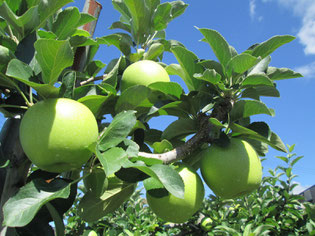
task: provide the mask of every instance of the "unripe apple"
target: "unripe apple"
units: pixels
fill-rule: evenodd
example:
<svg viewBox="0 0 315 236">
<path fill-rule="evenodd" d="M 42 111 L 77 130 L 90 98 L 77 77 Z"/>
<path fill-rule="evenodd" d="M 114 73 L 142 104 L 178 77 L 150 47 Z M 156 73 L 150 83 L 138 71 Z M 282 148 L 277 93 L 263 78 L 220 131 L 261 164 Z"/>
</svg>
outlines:
<svg viewBox="0 0 315 236">
<path fill-rule="evenodd" d="M 155 82 L 170 82 L 170 79 L 168 74 L 164 68 L 161 65 L 154 61 L 148 60 L 143 60 L 136 62 L 127 67 L 125 71 L 123 73 L 121 81 L 121 91 L 123 91 L 128 88 L 132 86 L 139 85 L 147 86 Z"/>
<path fill-rule="evenodd" d="M 229 145 L 226 147 L 221 147 L 214 144 L 212 145 L 201 153 L 202 157 L 201 162 L 201 171 L 203 178 L 209 187 L 216 195 L 226 199 L 239 197 L 249 193 L 258 188 L 262 180 L 262 168 L 260 159 L 252 146 L 248 143 L 240 139 L 232 138 Z"/>
<path fill-rule="evenodd" d="M 35 165 L 44 170 L 58 173 L 73 170 L 81 167 L 89 159 L 92 154 L 88 147 L 98 140 L 98 128 L 96 120 L 92 112 L 84 105 L 74 100 L 62 98 L 44 100 L 37 103 L 27 110 L 21 122 L 20 129 L 20 139 L 23 150 L 27 156 Z"/>
<path fill-rule="evenodd" d="M 167 196 L 160 197 L 152 196 L 148 191 L 146 195 L 148 203 L 150 207 L 156 215 L 166 221 L 177 223 L 182 223 L 187 221 L 200 207 L 202 203 L 205 194 L 204 189 L 203 183 L 201 179 L 197 173 L 190 167 L 187 164 L 179 163 L 176 169 L 181 177 L 184 183 L 185 187 L 184 199 L 178 198 L 173 195 L 169 193 Z"/>
</svg>

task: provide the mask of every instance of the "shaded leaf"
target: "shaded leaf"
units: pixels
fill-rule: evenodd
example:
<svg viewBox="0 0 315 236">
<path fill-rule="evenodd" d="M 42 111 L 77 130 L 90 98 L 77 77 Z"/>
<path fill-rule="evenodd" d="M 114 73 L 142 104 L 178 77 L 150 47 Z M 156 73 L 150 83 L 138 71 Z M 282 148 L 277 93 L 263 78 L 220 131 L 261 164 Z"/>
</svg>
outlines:
<svg viewBox="0 0 315 236">
<path fill-rule="evenodd" d="M 133 111 L 123 111 L 115 116 L 111 123 L 105 130 L 99 140 L 98 143 L 100 150 L 104 151 L 110 148 L 114 147 L 124 140 L 130 132 L 136 123 L 136 119 L 135 112 Z"/>
<path fill-rule="evenodd" d="M 172 139 L 178 137 L 186 136 L 194 133 L 197 132 L 198 128 L 198 126 L 196 120 L 190 119 L 185 119 L 181 118 L 173 122 L 163 131 L 162 136 L 163 139 L 171 140 Z"/>
<path fill-rule="evenodd" d="M 21 188 L 17 194 L 9 199 L 5 204 L 3 208 L 4 216 L 4 225 L 12 227 L 19 227 L 24 226 L 30 222 L 33 218 L 39 209 L 46 203 L 56 198 L 68 198 L 70 191 L 70 184 L 62 179 L 56 179 L 49 183 L 46 182 L 42 179 L 35 179 L 30 182 Z"/>
<path fill-rule="evenodd" d="M 253 100 L 240 100 L 235 103 L 230 113 L 231 119 L 234 121 L 243 118 L 249 117 L 253 115 L 260 114 L 266 114 L 272 116 L 274 116 L 274 111 L 271 109 L 267 108 L 267 106 L 263 103 L 259 101 Z"/>
<path fill-rule="evenodd" d="M 93 222 L 98 220 L 108 214 L 114 211 L 121 205 L 131 196 L 135 189 L 136 185 L 134 184 L 126 183 L 120 180 L 116 177 L 111 177 L 107 180 L 109 181 L 107 189 L 101 197 L 98 197 L 91 192 L 87 192 L 81 200 L 78 206 L 78 212 L 80 217 L 84 220 L 88 222 Z"/>
<path fill-rule="evenodd" d="M 303 77 L 303 75 L 287 68 L 280 68 L 272 67 L 268 67 L 267 73 L 268 77 L 272 80 L 278 80 L 289 79 L 294 78 Z"/>
</svg>

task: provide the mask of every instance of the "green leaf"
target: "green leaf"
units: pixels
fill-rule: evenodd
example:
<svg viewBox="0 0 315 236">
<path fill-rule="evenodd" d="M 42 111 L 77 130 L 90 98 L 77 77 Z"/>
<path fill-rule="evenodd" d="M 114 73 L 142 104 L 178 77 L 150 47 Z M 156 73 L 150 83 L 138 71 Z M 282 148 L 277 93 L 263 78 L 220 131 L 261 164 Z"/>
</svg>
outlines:
<svg viewBox="0 0 315 236">
<path fill-rule="evenodd" d="M 185 119 L 181 118 L 171 123 L 164 131 L 162 135 L 162 138 L 165 139 L 170 140 L 177 137 L 181 137 L 189 135 L 197 132 L 198 128 L 198 126 L 196 120 L 190 119 Z"/>
<path fill-rule="evenodd" d="M 104 73 L 107 74 L 105 78 L 104 78 L 102 83 L 106 83 L 111 85 L 116 88 L 118 79 L 118 75 L 119 69 L 123 59 L 122 60 L 122 56 L 118 59 L 114 59 L 110 62 L 106 68 Z"/>
<path fill-rule="evenodd" d="M 241 84 L 242 87 L 262 86 L 274 86 L 273 82 L 268 77 L 268 76 L 262 73 L 260 74 L 252 74 L 246 77 L 242 83 Z"/>
<path fill-rule="evenodd" d="M 65 228 L 63 220 L 59 213 L 56 209 L 52 204 L 48 202 L 47 204 L 46 202 L 46 206 L 49 212 L 49 213 L 52 217 L 55 225 L 56 233 L 58 235 L 63 235 L 65 230 Z"/>
<path fill-rule="evenodd" d="M 287 150 L 285 145 L 277 134 L 273 132 L 271 132 L 270 142 L 277 147 L 278 147 L 278 150 L 282 151 L 287 153 Z"/>
<path fill-rule="evenodd" d="M 70 71 L 64 75 L 62 79 L 62 85 L 61 85 L 59 93 L 59 97 L 61 97 L 73 99 L 74 95 L 74 92 L 76 80 L 76 72 L 74 71 Z"/>
<path fill-rule="evenodd" d="M 227 68 L 230 76 L 234 72 L 240 74 L 242 74 L 254 66 L 258 63 L 258 58 L 246 53 L 242 53 L 242 54 L 237 55 L 230 59 L 230 60 L 227 65 Z"/>
<path fill-rule="evenodd" d="M 242 98 L 252 98 L 258 100 L 260 99 L 260 96 L 275 97 L 280 97 L 280 93 L 279 92 L 275 87 L 269 86 L 260 86 L 258 87 L 250 87 L 245 89 L 242 93 Z"/>
<path fill-rule="evenodd" d="M 103 63 L 103 62 L 99 60 L 94 60 L 96 61 L 92 61 L 87 65 L 85 70 L 88 75 L 88 76 L 93 77 L 94 77 L 107 65 Z"/>
<path fill-rule="evenodd" d="M 176 101 L 169 103 L 160 107 L 161 108 L 154 107 L 153 106 L 148 114 L 151 117 L 155 116 L 168 115 L 175 116 L 183 118 L 187 118 L 190 117 L 187 106 L 187 103 L 186 103 L 182 101 Z"/>
<path fill-rule="evenodd" d="M 197 91 L 202 83 L 201 82 L 201 81 L 193 78 L 194 73 L 201 73 L 203 70 L 202 66 L 195 63 L 198 59 L 196 55 L 192 52 L 183 47 L 179 46 L 174 46 L 176 47 L 171 48 L 171 51 L 174 55 L 179 63 L 179 65 L 173 64 L 170 65 L 166 67 L 167 72 L 171 75 L 177 75 L 181 77 L 184 81 L 189 91 Z"/>
<path fill-rule="evenodd" d="M 121 29 L 126 31 L 130 33 L 131 33 L 131 28 L 130 24 L 125 23 L 120 21 L 115 21 L 117 22 L 113 22 L 111 26 L 110 25 L 109 29 Z"/>
<path fill-rule="evenodd" d="M 69 7 L 60 12 L 57 16 L 57 18 L 54 22 L 52 26 L 52 31 L 56 36 L 57 34 L 58 40 L 65 40 L 75 32 L 78 24 L 80 20 L 81 16 L 79 11 L 78 8 L 74 7 Z"/>
<path fill-rule="evenodd" d="M 133 42 L 131 37 L 129 34 L 121 33 L 117 33 L 113 34 L 97 38 L 97 43 L 100 44 L 105 44 L 108 46 L 114 45 L 116 47 L 125 55 L 129 55 L 131 51 L 131 47 L 133 46 Z"/>
<path fill-rule="evenodd" d="M 300 160 L 305 156 L 300 156 L 296 157 L 291 163 L 291 166 L 293 166 Z M 289 151 L 290 153 L 290 150 Z"/>
<path fill-rule="evenodd" d="M 38 39 L 35 44 L 36 54 L 36 58 L 42 70 L 43 79 L 44 83 L 53 85 L 57 80 L 62 71 L 73 64 L 73 52 L 70 45 L 69 41 L 65 40 L 63 41 L 59 41 L 51 39 Z"/>
<path fill-rule="evenodd" d="M 12 59 L 8 65 L 6 75 L 16 79 L 25 84 L 35 89 L 39 94 L 45 98 L 59 97 L 58 96 L 59 92 L 59 88 L 57 88 L 51 85 L 47 84 L 42 84 L 35 82 L 32 81 L 33 72 L 29 65 L 26 64 L 22 62 L 17 59 Z"/>
<path fill-rule="evenodd" d="M 10 60 L 14 58 L 15 57 L 13 53 L 7 48 L 3 46 L 0 45 L 0 70 L 2 71 L 6 67 Z"/>
<path fill-rule="evenodd" d="M 110 96 L 96 95 L 90 95 L 81 98 L 77 101 L 87 106 L 92 112 L 95 116 L 96 117 L 98 117 L 100 115 L 102 107 L 105 102 Z"/>
<path fill-rule="evenodd" d="M 93 192 L 87 192 L 81 200 L 78 206 L 78 213 L 80 217 L 84 220 L 88 222 L 92 222 L 96 221 L 100 219 L 106 215 L 114 211 L 120 206 L 131 196 L 135 189 L 136 185 L 123 182 L 116 177 L 110 177 L 107 189 L 101 197 L 97 197 Z"/>
<path fill-rule="evenodd" d="M 279 47 L 285 44 L 290 42 L 296 38 L 293 36 L 287 35 L 283 35 L 281 36 L 275 36 L 260 44 L 256 47 L 254 49 L 252 55 L 256 57 L 259 57 L 264 58 L 269 55 Z"/>
<path fill-rule="evenodd" d="M 110 148 L 114 147 L 124 140 L 128 135 L 136 123 L 136 119 L 135 112 L 133 111 L 123 111 L 115 116 L 111 123 L 105 130 L 98 143 L 100 151 L 104 151 Z"/>
<path fill-rule="evenodd" d="M 201 61 L 197 63 L 199 64 L 206 69 L 212 70 L 212 69 L 214 70 L 222 76 L 220 77 L 224 77 L 224 74 L 222 66 L 219 62 L 212 60 L 201 60 Z"/>
<path fill-rule="evenodd" d="M 26 225 L 30 222 L 41 207 L 46 203 L 56 198 L 68 198 L 70 191 L 70 184 L 62 179 L 56 179 L 49 183 L 46 182 L 42 179 L 35 179 L 22 187 L 21 187 L 17 194 L 9 199 L 5 204 L 3 208 L 4 218 L 4 225 L 11 227 L 21 227 Z"/>
<path fill-rule="evenodd" d="M 149 26 L 150 20 L 149 21 L 150 15 L 150 10 L 147 5 L 145 0 L 125 0 L 124 2 L 128 9 L 131 16 L 132 21 L 131 25 L 133 30 L 132 29 L 132 33 L 137 45 L 139 45 L 145 42 L 146 38 L 146 34 L 149 30 Z"/>
<path fill-rule="evenodd" d="M 103 153 L 97 152 L 97 156 L 102 165 L 104 169 L 106 176 L 109 176 L 121 169 L 122 165 L 126 159 L 127 158 L 127 154 L 126 153 L 122 148 L 114 147 L 109 149 Z"/>
<path fill-rule="evenodd" d="M 136 86 L 129 87 L 129 88 L 123 91 L 116 104 L 115 109 L 116 112 L 120 112 L 126 110 L 136 110 L 138 111 L 137 115 L 139 115 L 144 112 L 149 110 L 149 109 L 153 104 L 149 101 L 149 97 L 151 93 L 151 90 L 145 86 L 140 85 L 136 85 Z"/>
<path fill-rule="evenodd" d="M 97 19 L 95 17 L 87 13 L 81 12 L 80 14 L 80 18 L 78 23 L 76 27 L 79 27 L 94 21 Z"/>
<path fill-rule="evenodd" d="M 154 43 L 149 47 L 148 51 L 143 54 L 143 59 L 150 60 L 155 60 L 164 52 L 164 48 L 163 44 L 159 43 Z"/>
<path fill-rule="evenodd" d="M 274 111 L 271 109 L 267 108 L 267 106 L 263 103 L 259 101 L 253 100 L 240 100 L 235 103 L 230 113 L 231 119 L 232 120 L 234 121 L 239 119 L 249 117 L 253 115 L 260 114 L 266 114 L 272 116 L 274 116 Z"/>
<path fill-rule="evenodd" d="M 173 1 L 171 2 L 170 2 L 172 6 L 171 13 L 172 20 L 177 17 L 183 14 L 188 6 L 188 4 L 186 4 L 182 1 Z"/>
<path fill-rule="evenodd" d="M 207 69 L 201 74 L 202 73 L 198 74 L 194 74 L 194 78 L 206 81 L 212 84 L 216 84 L 220 82 L 221 80 L 221 75 L 218 73 L 213 69 Z"/>
<path fill-rule="evenodd" d="M 73 2 L 73 0 L 55 0 L 53 1 L 40 1 L 40 3 L 38 7 L 38 10 L 40 19 L 40 23 L 39 28 L 43 27 L 46 22 L 46 20 L 58 10 L 62 8 L 64 6 L 71 2 Z"/>
<path fill-rule="evenodd" d="M 153 26 L 156 31 L 165 30 L 163 29 L 167 28 L 168 23 L 170 22 L 172 18 L 171 13 L 172 6 L 171 3 L 167 2 L 166 2 L 159 5 L 154 13 L 153 18 Z"/>
<path fill-rule="evenodd" d="M 226 68 L 229 61 L 231 60 L 232 56 L 229 45 L 222 35 L 218 32 L 214 30 L 208 29 L 199 29 L 199 30 L 203 35 L 205 38 L 204 37 L 203 41 L 207 42 L 211 47 L 214 53 L 224 68 Z"/>
<path fill-rule="evenodd" d="M 178 83 L 172 82 L 157 82 L 150 84 L 148 87 L 152 90 L 159 91 L 163 93 L 164 94 L 176 97 L 176 98 L 180 99 L 180 98 L 183 93 L 184 92 L 182 88 Z"/>
<path fill-rule="evenodd" d="M 153 143 L 152 148 L 154 149 L 154 153 L 162 153 L 170 151 L 173 149 L 173 145 L 168 141 L 165 139 L 164 138 L 161 142 L 157 142 Z"/>
<path fill-rule="evenodd" d="M 125 22 L 130 22 L 131 16 L 131 15 L 125 3 L 123 2 L 125 1 L 119 0 L 112 0 L 112 5 L 113 3 L 114 9 L 115 9 L 120 12 L 123 17 L 123 18 Z"/>
<path fill-rule="evenodd" d="M 299 73 L 293 71 L 287 68 L 280 68 L 272 67 L 268 67 L 267 73 L 268 77 L 272 80 L 278 80 L 289 79 L 294 78 L 303 77 L 303 75 Z"/>
<path fill-rule="evenodd" d="M 263 142 L 267 144 L 273 148 L 280 151 L 287 153 L 287 150 L 285 146 L 281 140 L 275 133 L 271 131 L 270 136 L 270 138 L 267 138 L 255 131 L 237 124 L 236 123 L 232 123 L 230 126 L 230 127 L 235 135 L 240 135 L 238 134 L 245 136 L 245 138 L 248 138 L 256 140 Z"/>
<path fill-rule="evenodd" d="M 209 121 L 211 123 L 215 126 L 219 128 L 227 128 L 227 126 L 223 124 L 218 120 L 215 118 L 210 118 Z"/>
<path fill-rule="evenodd" d="M 161 182 L 164 186 L 170 193 L 176 197 L 180 198 L 184 198 L 184 184 L 182 179 L 176 170 L 167 165 L 160 164 L 156 164 L 152 166 L 151 165 L 151 170 L 153 170 L 156 175 Z"/>
<path fill-rule="evenodd" d="M 7 4 L 7 2 L 4 2 L 0 7 L 0 16 L 6 20 L 10 25 L 18 38 L 20 39 L 24 38 L 27 34 L 29 34 L 37 28 L 39 24 L 38 9 L 38 7 L 36 6 L 29 8 L 23 15 L 19 16 L 18 16 L 13 12 L 12 11 Z"/>
<path fill-rule="evenodd" d="M 138 169 L 161 182 L 163 185 L 170 193 L 179 198 L 183 198 L 184 196 L 184 185 L 183 181 L 181 177 L 176 170 L 174 170 L 171 166 L 162 164 L 155 164 L 149 167 L 144 164 L 143 162 L 139 161 L 138 160 L 135 164 L 129 161 L 127 161 L 123 167 L 128 168 L 133 167 Z"/>
<path fill-rule="evenodd" d="M 254 67 L 249 70 L 248 76 L 252 74 L 257 74 L 266 73 L 268 68 L 271 61 L 271 56 L 268 56 L 264 58 L 259 62 Z"/>
</svg>

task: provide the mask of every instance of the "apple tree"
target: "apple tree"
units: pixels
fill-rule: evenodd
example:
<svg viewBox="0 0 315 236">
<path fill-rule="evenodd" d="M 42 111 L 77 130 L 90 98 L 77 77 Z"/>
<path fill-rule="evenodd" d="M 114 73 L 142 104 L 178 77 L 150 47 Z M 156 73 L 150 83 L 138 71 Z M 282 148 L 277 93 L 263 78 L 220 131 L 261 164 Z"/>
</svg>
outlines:
<svg viewBox="0 0 315 236">
<path fill-rule="evenodd" d="M 21 234 L 42 235 L 53 235 L 54 231 L 49 223 L 53 221 L 56 235 L 64 235 L 63 215 L 73 204 L 79 191 L 85 193 L 78 204 L 80 218 L 86 222 L 94 222 L 117 209 L 135 192 L 138 183 L 143 183 L 148 197 L 153 203 L 152 207 L 157 216 L 176 222 L 181 216 L 169 210 L 181 207 L 189 210 L 190 216 L 200 208 L 204 194 L 204 187 L 200 176 L 196 171 L 202 166 L 203 177 L 211 189 L 215 184 L 229 191 L 233 179 L 243 180 L 242 186 L 227 198 L 246 194 L 259 186 L 261 174 L 246 180 L 231 168 L 227 168 L 230 178 L 220 182 L 217 176 L 209 176 L 203 163 L 214 163 L 219 166 L 220 159 L 213 162 L 203 161 L 212 149 L 234 152 L 232 159 L 222 159 L 223 163 L 237 163 L 241 160 L 248 164 L 244 170 L 251 176 L 250 158 L 257 160 L 256 168 L 261 170 L 259 156 L 265 156 L 270 147 L 287 153 L 286 148 L 279 136 L 272 131 L 266 121 L 252 122 L 250 117 L 260 114 L 274 115 L 275 111 L 261 101 L 262 97 L 280 97 L 276 85 L 277 80 L 296 78 L 302 75 L 289 69 L 269 66 L 271 59 L 270 55 L 279 47 L 292 41 L 295 37 L 288 35 L 278 35 L 249 47 L 246 51 L 239 53 L 224 38 L 218 31 L 206 28 L 196 28 L 203 42 L 209 45 L 217 58 L 200 58 L 179 41 L 167 38 L 166 31 L 168 23 L 183 14 L 188 6 L 184 1 L 161 2 L 157 0 L 112 0 L 113 7 L 121 14 L 120 19 L 110 25 L 114 33 L 97 38 L 93 37 L 98 17 L 101 12 L 101 5 L 93 0 L 87 0 L 82 13 L 75 7 L 66 7 L 72 0 L 18 0 L 14 1 L 0 0 L 0 59 L 0 110 L 7 118 L 1 132 L 0 141 L 1 167 L 0 171 L 1 215 L 1 233 L 9 235 Z M 114 46 L 121 52 L 121 56 L 105 63 L 95 59 L 98 49 L 103 46 Z M 163 131 L 150 127 L 150 119 L 166 115 L 176 117 Z M 176 61 L 168 65 L 162 62 L 165 53 L 171 53 Z M 87 107 L 86 112 L 81 113 L 75 108 L 68 108 L 64 103 Z M 96 138 L 85 121 L 85 117 L 98 128 Z M 183 83 L 172 82 L 168 77 L 179 76 Z"/>
</svg>

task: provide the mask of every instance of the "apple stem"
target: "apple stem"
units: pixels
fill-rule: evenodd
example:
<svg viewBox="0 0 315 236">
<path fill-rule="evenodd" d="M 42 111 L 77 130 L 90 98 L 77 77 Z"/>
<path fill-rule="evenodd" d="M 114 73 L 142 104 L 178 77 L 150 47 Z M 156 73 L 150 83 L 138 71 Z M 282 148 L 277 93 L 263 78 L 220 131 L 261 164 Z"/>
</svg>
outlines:
<svg viewBox="0 0 315 236">
<path fill-rule="evenodd" d="M 199 131 L 190 139 L 184 144 L 170 151 L 164 153 L 158 154 L 149 153 L 143 152 L 139 152 L 137 156 L 162 160 L 166 164 L 172 163 L 184 159 L 188 156 L 204 143 L 212 143 L 215 138 L 216 128 L 209 122 L 209 118 L 215 118 L 221 121 L 225 121 L 229 112 L 230 112 L 234 104 L 234 100 L 231 98 L 226 98 L 214 108 L 210 116 L 203 113 L 199 113 L 200 126 Z"/>
</svg>

